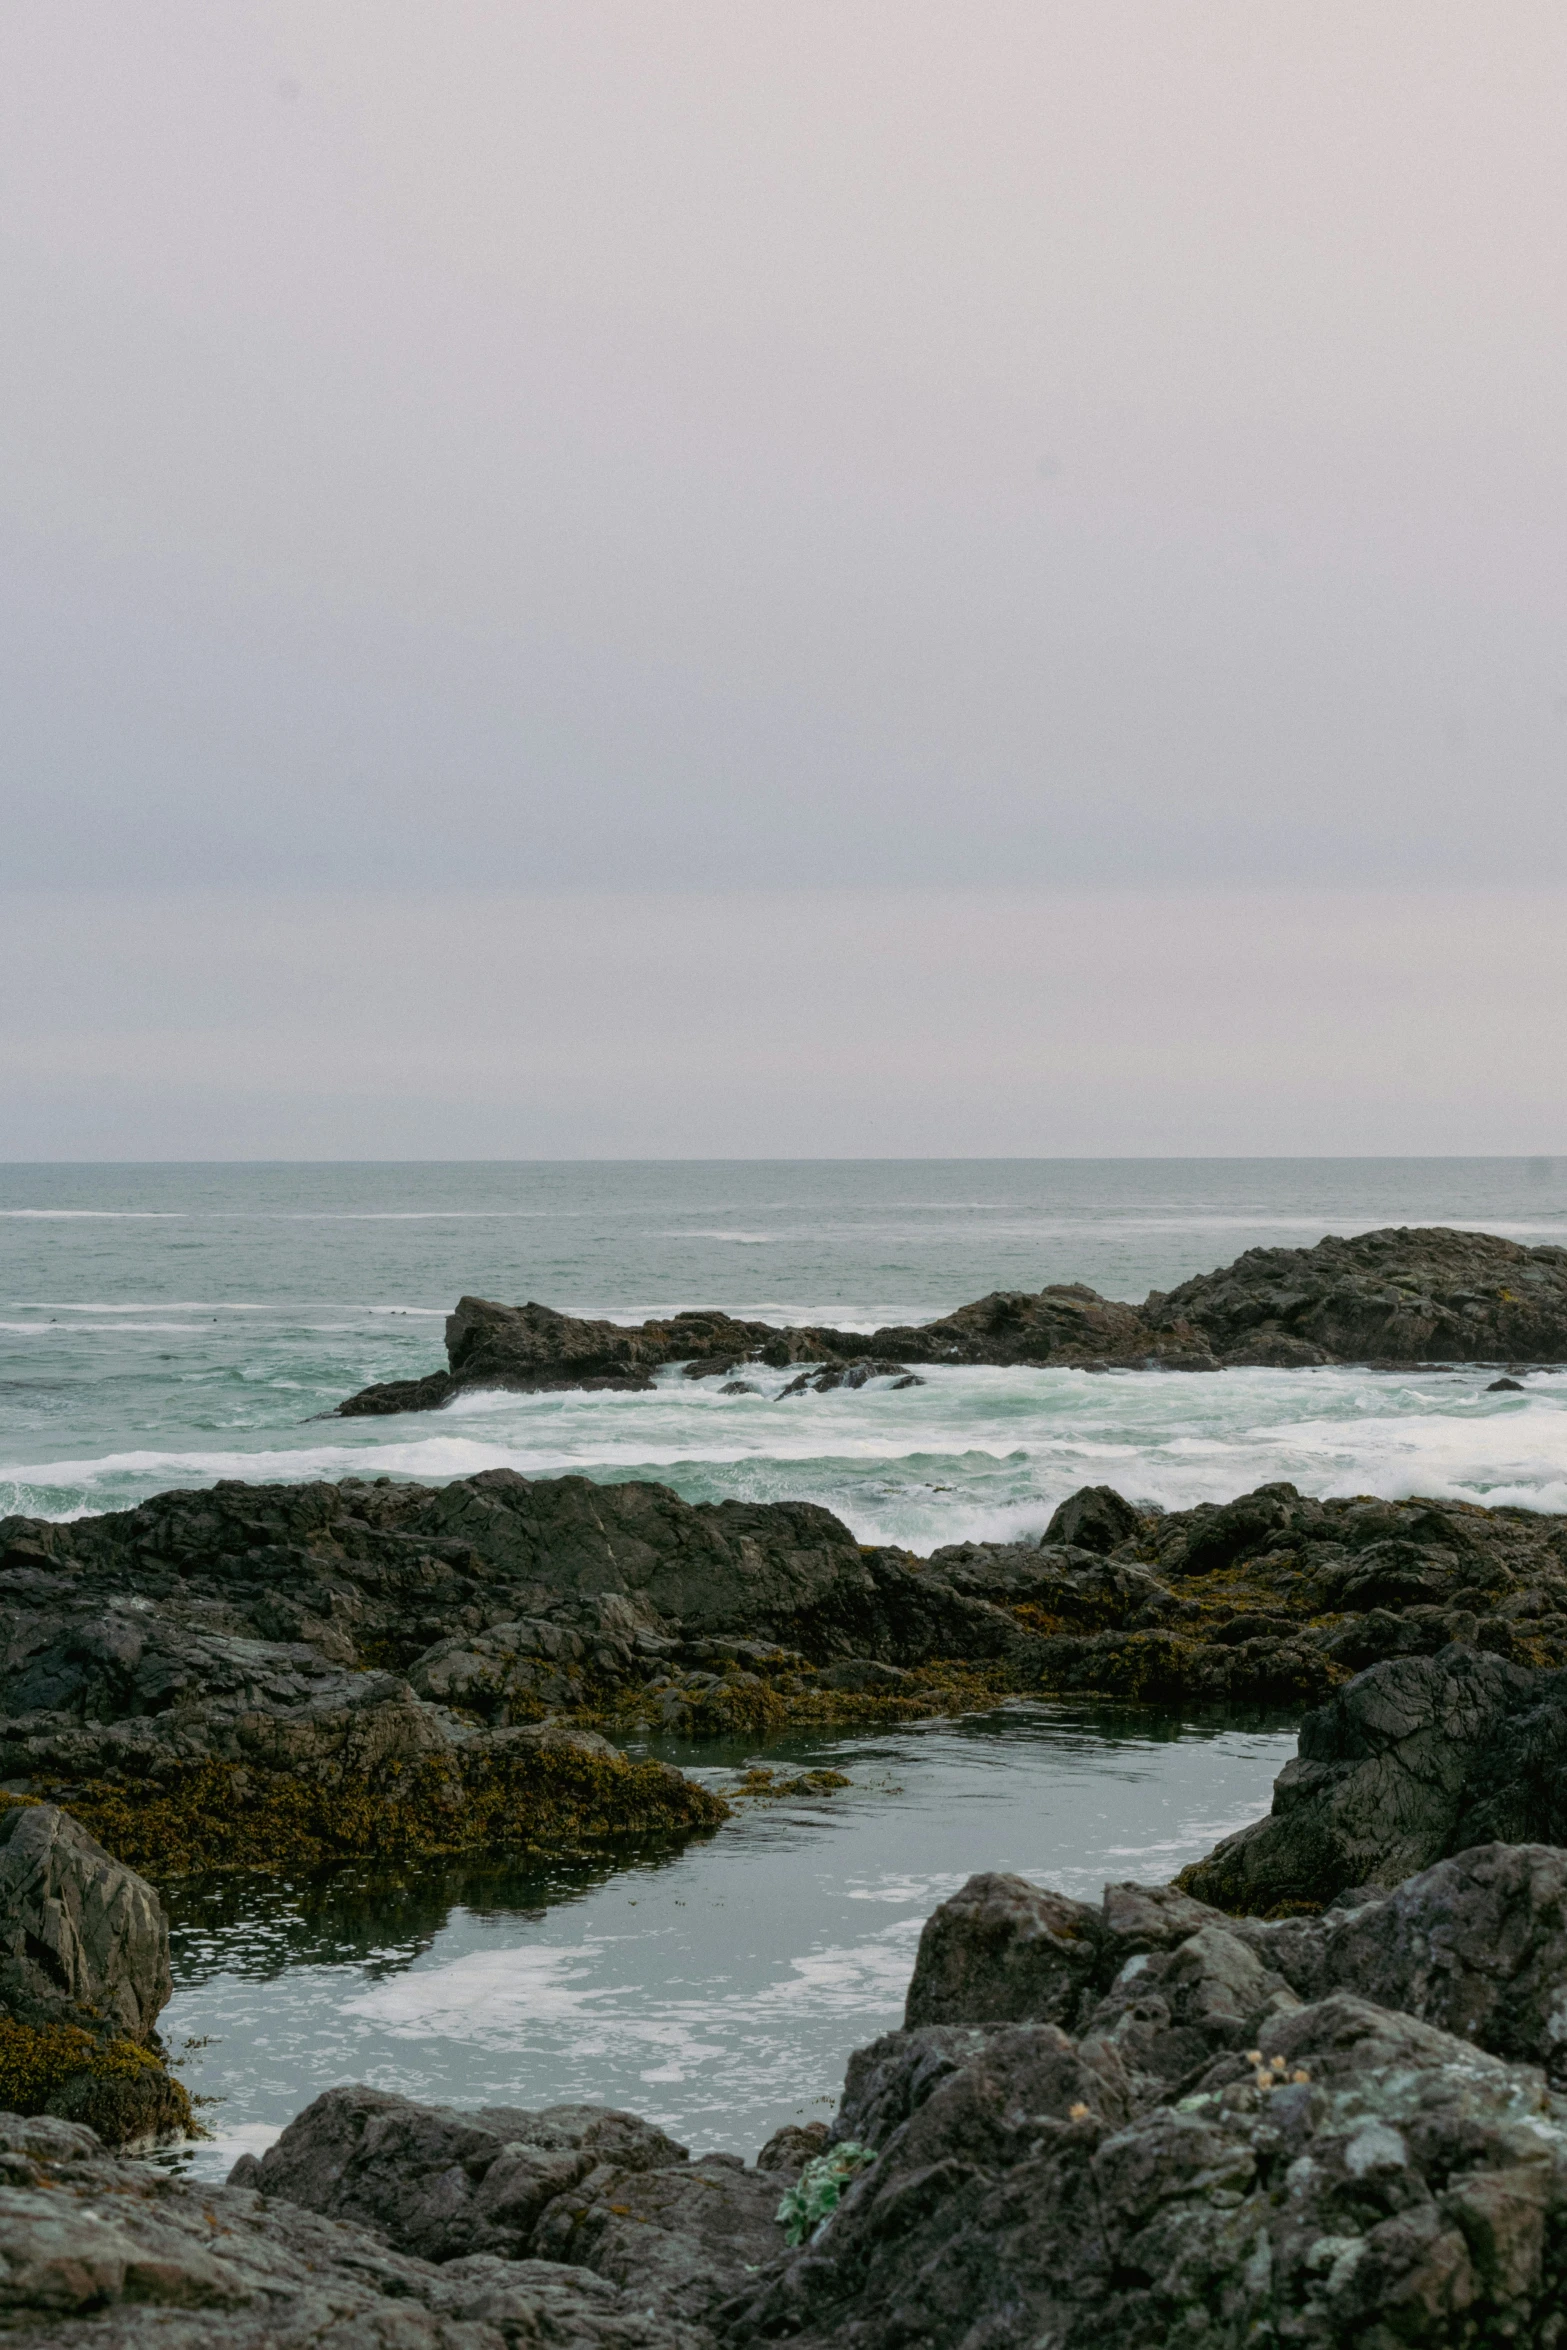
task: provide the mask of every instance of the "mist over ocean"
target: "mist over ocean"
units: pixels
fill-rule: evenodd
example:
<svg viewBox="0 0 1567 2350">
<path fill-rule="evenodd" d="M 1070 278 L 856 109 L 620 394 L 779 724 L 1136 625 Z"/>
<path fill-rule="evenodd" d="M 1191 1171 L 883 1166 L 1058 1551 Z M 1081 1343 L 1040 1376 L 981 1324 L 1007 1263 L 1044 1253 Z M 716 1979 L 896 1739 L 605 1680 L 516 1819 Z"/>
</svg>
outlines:
<svg viewBox="0 0 1567 2350">
<path fill-rule="evenodd" d="M 440 1365 L 443 1317 L 462 1291 L 627 1320 L 697 1305 L 755 1318 L 860 1325 L 932 1317 L 987 1292 L 1075 1280 L 1133 1300 L 1260 1246 L 1298 1246 L 1383 1224 L 1449 1223 L 1536 1242 L 1567 1242 L 1567 1162 L 1540 1159 L 1308 1160 L 31 1165 L 0 1167 L 0 1510 L 62 1516 L 126 1506 L 156 1491 L 227 1477 L 455 1477 L 488 1467 L 662 1479 L 687 1498 L 808 1498 L 836 1510 L 860 1537 L 927 1549 L 949 1540 L 1039 1531 L 1062 1495 L 1090 1480 L 1175 1507 L 1285 1476 L 1312 1493 L 1436 1494 L 1567 1509 L 1567 1373 L 1534 1377 L 1523 1395 L 1491 1395 L 1475 1371 L 1233 1370 L 1216 1375 L 981 1369 L 927 1371 L 924 1386 L 777 1398 L 789 1374 L 752 1374 L 762 1394 L 733 1397 L 666 1371 L 652 1394 L 469 1395 L 439 1413 L 341 1422 L 322 1416 L 354 1388 Z"/>
</svg>

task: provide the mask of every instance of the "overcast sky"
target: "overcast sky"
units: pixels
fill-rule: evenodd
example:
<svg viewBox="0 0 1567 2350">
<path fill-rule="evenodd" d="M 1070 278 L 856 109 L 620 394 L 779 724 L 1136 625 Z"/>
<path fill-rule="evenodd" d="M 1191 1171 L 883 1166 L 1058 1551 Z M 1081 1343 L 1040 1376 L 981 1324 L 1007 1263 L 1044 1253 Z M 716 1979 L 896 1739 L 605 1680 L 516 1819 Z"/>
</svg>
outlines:
<svg viewBox="0 0 1567 2350">
<path fill-rule="evenodd" d="M 1072 0 L 667 0 L 136 0 L 0 0 L 0 759 L 5 917 L 0 1156 L 845 1150 L 1564 1149 L 1562 935 L 1567 889 L 1567 17 L 1555 0 Z"/>
</svg>

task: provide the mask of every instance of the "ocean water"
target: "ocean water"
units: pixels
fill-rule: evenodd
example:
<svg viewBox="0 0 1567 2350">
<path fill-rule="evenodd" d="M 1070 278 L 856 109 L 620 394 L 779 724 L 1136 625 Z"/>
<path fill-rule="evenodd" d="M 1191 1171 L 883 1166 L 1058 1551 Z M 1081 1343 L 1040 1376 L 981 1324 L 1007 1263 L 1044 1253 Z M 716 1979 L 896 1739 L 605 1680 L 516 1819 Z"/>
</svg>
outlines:
<svg viewBox="0 0 1567 2350">
<path fill-rule="evenodd" d="M 269 1478 L 380 1474 L 438 1480 L 488 1467 L 662 1479 L 690 1499 L 804 1497 L 834 1508 L 860 1536 L 913 1546 L 1040 1530 L 1058 1499 L 1087 1480 L 1174 1507 L 1286 1476 L 1310 1492 L 1428 1493 L 1567 1509 L 1567 1374 L 1532 1377 L 1524 1395 L 1490 1396 L 1476 1374 L 1236 1371 L 1213 1376 L 938 1369 L 919 1387 L 779 1399 L 785 1375 L 759 1375 L 755 1397 L 665 1373 L 651 1395 L 471 1395 L 438 1413 L 341 1422 L 322 1415 L 357 1386 L 438 1366 L 444 1315 L 463 1290 L 627 1320 L 699 1304 L 771 1321 L 828 1320 L 854 1327 L 934 1316 L 988 1291 L 1079 1278 L 1110 1295 L 1139 1298 L 1260 1245 L 1294 1245 L 1387 1223 L 1453 1223 L 1533 1240 L 1567 1241 L 1567 1161 L 1262 1161 L 40 1166 L 0 1167 L 0 1508 L 57 1516 L 122 1507 L 159 1490 L 230 1476 Z"/>
<path fill-rule="evenodd" d="M 1295 1740 L 1278 1721 L 1175 1723 L 1135 1708 L 1018 1704 L 981 1718 L 864 1735 L 797 1736 L 757 1749 L 647 1740 L 643 1746 L 720 1788 L 750 1759 L 792 1771 L 829 1766 L 852 1781 L 832 1796 L 754 1803 L 714 1836 L 595 1869 L 431 1868 L 403 1877 L 353 1870 L 293 1884 L 230 1878 L 176 1889 L 170 1897 L 176 1993 L 160 2024 L 213 2135 L 177 2158 L 195 2176 L 222 2176 L 240 2152 L 259 2151 L 319 2091 L 347 2079 L 455 2106 L 600 2101 L 649 2115 L 694 2149 L 754 2154 L 778 2126 L 830 2115 L 851 2050 L 899 2024 L 920 1930 L 928 1912 L 978 1868 L 1010 1869 L 1089 1900 L 1112 1878 L 1159 1882 L 1261 1811 Z"/>
<path fill-rule="evenodd" d="M 0 1167 L 0 1507 L 68 1517 L 219 1478 L 375 1474 L 440 1479 L 491 1466 L 665 1480 L 689 1498 L 804 1496 L 837 1510 L 858 1534 L 926 1549 L 957 1538 L 1037 1532 L 1064 1494 L 1089 1479 L 1173 1506 L 1285 1476 L 1314 1492 L 1435 1493 L 1567 1509 L 1567 1376 L 1531 1377 L 1525 1394 L 1487 1395 L 1488 1374 L 929 1372 L 922 1387 L 782 1398 L 782 1373 L 740 1398 L 668 1373 L 648 1395 L 471 1396 L 436 1414 L 339 1422 L 324 1414 L 354 1388 L 439 1365 L 444 1315 L 463 1290 L 629 1320 L 686 1306 L 862 1327 L 934 1316 L 989 1291 L 1074 1279 L 1134 1300 L 1260 1246 L 1395 1223 L 1454 1223 L 1536 1240 L 1567 1241 L 1567 1162 L 1380 1161 Z M 1109 1876 L 1160 1880 L 1265 1808 L 1293 1728 L 1263 1717 L 1176 1722 L 1136 1708 L 1010 1705 L 980 1720 L 659 1752 L 723 1786 L 748 1762 L 842 1768 L 853 1784 L 834 1797 L 752 1806 L 712 1837 L 575 1869 L 345 1869 L 313 1879 L 228 1878 L 171 1888 L 176 1993 L 161 2022 L 215 2135 L 174 2159 L 216 2176 L 330 2084 L 347 2079 L 461 2104 L 598 2099 L 648 2112 L 690 2143 L 752 2153 L 780 2123 L 828 2112 L 850 2049 L 897 2022 L 922 1919 L 974 1869 L 1007 1867 L 1087 1896 Z"/>
</svg>

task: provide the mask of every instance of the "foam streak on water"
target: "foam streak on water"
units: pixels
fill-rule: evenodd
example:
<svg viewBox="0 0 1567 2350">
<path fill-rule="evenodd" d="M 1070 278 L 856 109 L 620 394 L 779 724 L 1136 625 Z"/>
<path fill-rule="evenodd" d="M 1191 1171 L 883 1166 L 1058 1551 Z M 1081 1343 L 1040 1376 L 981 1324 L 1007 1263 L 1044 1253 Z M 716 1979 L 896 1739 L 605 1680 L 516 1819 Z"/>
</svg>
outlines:
<svg viewBox="0 0 1567 2350">
<path fill-rule="evenodd" d="M 840 1795 L 750 1807 L 714 1838 L 593 1872 L 423 1871 L 413 1887 L 340 1878 L 278 1892 L 222 1881 L 175 1890 L 175 1997 L 160 2026 L 173 2048 L 191 2040 L 186 2082 L 223 2102 L 207 2110 L 216 2139 L 192 2155 L 198 2173 L 220 2176 L 240 2151 L 260 2149 L 305 2102 L 335 2081 L 356 2080 L 434 2102 L 536 2105 L 587 2098 L 646 2113 L 689 2144 L 753 2154 L 777 2126 L 830 2113 L 850 2050 L 898 2024 L 921 1927 L 930 1910 L 979 1868 L 1011 1869 L 1091 1900 L 1108 1878 L 1158 1882 L 1261 1811 L 1294 1738 L 1275 1726 L 1172 1725 L 1127 1707 L 1015 1705 L 984 1719 L 852 1737 L 821 1734 L 775 1742 L 763 1758 L 777 1768 L 835 1766 L 853 1781 Z M 715 1784 L 726 1784 L 748 1751 L 660 1742 L 653 1749 Z"/>
</svg>

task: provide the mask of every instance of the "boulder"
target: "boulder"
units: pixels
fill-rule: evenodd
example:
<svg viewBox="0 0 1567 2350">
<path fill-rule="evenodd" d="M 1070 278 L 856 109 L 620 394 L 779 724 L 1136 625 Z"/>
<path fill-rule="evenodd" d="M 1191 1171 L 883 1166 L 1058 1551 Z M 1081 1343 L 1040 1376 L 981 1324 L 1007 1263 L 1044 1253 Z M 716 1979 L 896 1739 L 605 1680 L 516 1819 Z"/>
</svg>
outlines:
<svg viewBox="0 0 1567 2350">
<path fill-rule="evenodd" d="M 1270 1816 L 1226 1840 L 1178 1879 L 1184 1891 L 1226 1910 L 1264 1914 L 1282 1907 L 1320 1907 L 1349 1886 L 1390 1886 L 1471 1843 L 1496 1840 L 1567 1840 L 1567 1782 L 1560 1767 L 1567 1750 L 1567 1673 L 1533 1671 L 1459 1644 L 1430 1657 L 1401 1658 L 1372 1665 L 1303 1721 L 1297 1757 L 1279 1774 Z"/>
<path fill-rule="evenodd" d="M 1071 2024 L 1101 1960 L 1103 1935 L 1099 1916 L 1092 1908 L 1012 1875 L 988 1873 L 975 1876 L 925 1922 L 906 2002 L 905 2027 L 1021 2020 Z"/>
<path fill-rule="evenodd" d="M 9 2341 L 55 2350 L 284 2350 L 514 2350 L 548 2343 L 560 2350 L 713 2350 L 710 2333 L 658 2314 L 599 2275 L 557 2264 L 476 2255 L 438 2267 L 390 2248 L 381 2236 L 249 2188 L 186 2182 L 145 2164 L 111 2159 L 89 2129 L 0 2113 L 0 2325 Z"/>
<path fill-rule="evenodd" d="M 781 2247 L 776 2211 L 783 2184 L 778 2168 L 750 2169 L 737 2158 L 719 2155 L 692 2164 L 685 2148 L 634 2115 L 592 2105 L 459 2112 L 356 2086 L 328 2091 L 300 2114 L 265 2156 L 240 2158 L 228 2181 L 375 2231 L 398 2252 L 443 2264 L 471 2262 L 477 2256 L 559 2264 L 567 2274 L 587 2270 L 631 2291 L 639 2308 L 697 2321 Z"/>
<path fill-rule="evenodd" d="M 137 2041 L 146 2041 L 171 1993 L 168 1921 L 153 1890 L 141 1877 L 111 1858 L 77 1821 L 51 1804 L 16 1804 L 0 1809 L 0 2009 L 17 2020 L 108 2027 Z"/>
<path fill-rule="evenodd" d="M 503 2107 L 467 2111 L 425 2106 L 393 2094 L 357 2085 L 329 2090 L 304 2109 L 262 2157 L 242 2156 L 230 2175 L 230 2185 L 247 2185 L 328 2216 L 379 2230 L 400 2251 L 441 2263 L 480 2253 L 520 2259 L 531 2255 L 537 2223 L 550 2201 L 608 2165 L 620 2172 L 684 2165 L 688 2151 L 652 2125 L 619 2110 L 580 2104 L 533 2111 Z"/>
<path fill-rule="evenodd" d="M 1137 1532 L 1139 1524 L 1138 1514 L 1122 1496 L 1108 1485 L 1082 1486 L 1056 1508 L 1042 1537 L 1045 1545 L 1060 1544 L 1100 1554 L 1112 1552 Z"/>
</svg>

